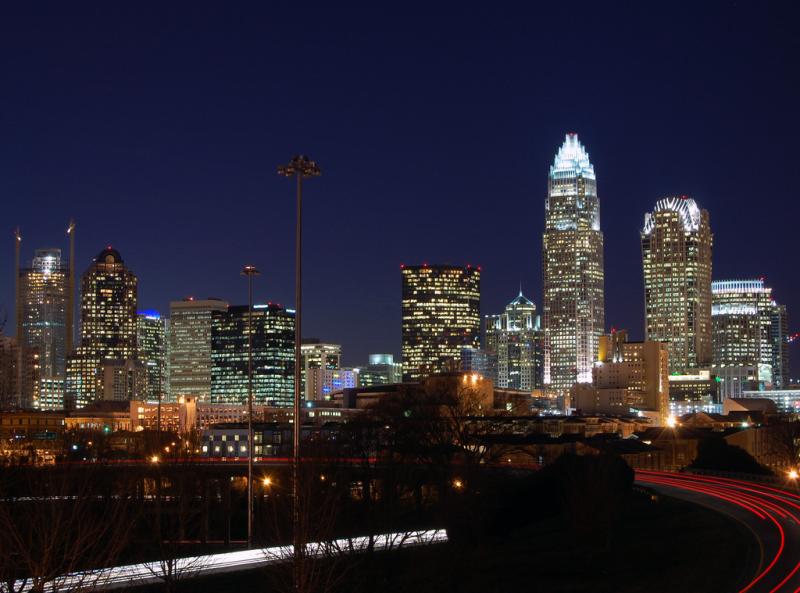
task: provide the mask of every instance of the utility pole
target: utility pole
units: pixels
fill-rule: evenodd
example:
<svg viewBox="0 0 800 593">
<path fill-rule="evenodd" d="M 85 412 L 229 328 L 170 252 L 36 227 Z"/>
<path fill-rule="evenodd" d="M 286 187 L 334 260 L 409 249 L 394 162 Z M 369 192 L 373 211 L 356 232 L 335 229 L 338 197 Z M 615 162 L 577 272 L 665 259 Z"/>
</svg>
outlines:
<svg viewBox="0 0 800 593">
<path fill-rule="evenodd" d="M 294 378 L 293 437 L 292 484 L 293 568 L 293 583 L 294 591 L 300 593 L 303 575 L 302 567 L 304 542 L 300 522 L 299 485 L 300 445 L 302 425 L 301 414 L 301 355 L 302 329 L 302 187 L 304 178 L 316 177 L 322 174 L 317 164 L 304 155 L 297 155 L 286 165 L 278 167 L 278 175 L 296 178 L 296 241 L 295 282 L 295 345 Z"/>
<path fill-rule="evenodd" d="M 245 265 L 241 273 L 248 278 L 248 312 L 247 323 L 248 345 L 248 442 L 247 446 L 248 456 L 248 469 L 247 492 L 248 498 L 247 511 L 248 515 L 247 526 L 247 539 L 248 549 L 252 549 L 253 541 L 253 469 L 254 448 L 253 415 L 253 401 L 252 378 L 253 373 L 252 360 L 252 325 L 253 303 L 253 278 L 261 273 L 253 265 Z"/>
</svg>

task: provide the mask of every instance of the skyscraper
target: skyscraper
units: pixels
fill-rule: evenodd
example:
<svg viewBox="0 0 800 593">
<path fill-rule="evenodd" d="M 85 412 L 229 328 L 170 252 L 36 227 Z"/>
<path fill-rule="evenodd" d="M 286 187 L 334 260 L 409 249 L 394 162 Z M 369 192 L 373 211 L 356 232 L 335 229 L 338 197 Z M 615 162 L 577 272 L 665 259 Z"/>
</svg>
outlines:
<svg viewBox="0 0 800 593">
<path fill-rule="evenodd" d="M 228 303 L 219 299 L 196 300 L 191 297 L 180 301 L 170 302 L 170 326 L 168 347 L 169 365 L 169 401 L 177 401 L 182 397 L 191 396 L 196 397 L 198 401 L 211 401 L 211 385 L 212 317 L 214 313 L 227 311 Z"/>
<path fill-rule="evenodd" d="M 773 305 L 771 317 L 771 333 L 770 340 L 772 347 L 773 361 L 772 359 L 773 379 L 773 384 L 775 389 L 786 389 L 790 383 L 789 368 L 790 368 L 788 314 L 786 305 L 778 304 L 773 301 Z"/>
<path fill-rule="evenodd" d="M 693 199 L 683 196 L 660 199 L 652 212 L 647 214 L 641 235 L 645 296 L 645 331 L 647 340 L 664 342 L 668 344 L 670 373 L 685 374 L 687 370 L 708 367 L 712 361 L 711 314 L 712 237 L 708 212 L 700 209 Z"/>
<path fill-rule="evenodd" d="M 147 394 L 146 399 L 150 401 L 164 400 L 166 396 L 166 364 L 167 358 L 166 319 L 163 319 L 158 311 L 150 310 L 137 313 L 137 336 L 138 358 L 144 365 L 146 370 Z"/>
<path fill-rule="evenodd" d="M 480 268 L 424 264 L 420 266 L 402 266 L 402 348 L 404 381 L 415 381 L 431 374 L 448 370 L 457 370 L 462 348 L 466 346 L 479 347 L 480 321 Z"/>
<path fill-rule="evenodd" d="M 253 306 L 252 328 L 253 402 L 261 405 L 289 407 L 293 405 L 294 385 L 294 332 L 295 312 L 272 303 Z M 211 345 L 211 402 L 245 404 L 248 400 L 248 306 L 229 306 L 226 311 L 218 310 L 212 314 Z"/>
<path fill-rule="evenodd" d="M 773 356 L 771 340 L 773 304 L 770 288 L 765 286 L 763 280 L 725 280 L 712 282 L 712 371 L 720 380 L 720 395 L 723 399 L 727 397 L 740 397 L 745 390 L 753 390 L 773 384 Z"/>
<path fill-rule="evenodd" d="M 485 320 L 485 349 L 489 356 L 496 360 L 496 370 L 495 385 L 500 388 L 529 391 L 542 386 L 537 383 L 537 351 L 540 344 L 540 321 L 535 304 L 524 296 L 520 290 L 519 295 L 508 304 L 501 315 L 486 315 Z"/>
<path fill-rule="evenodd" d="M 68 270 L 61 262 L 61 249 L 37 249 L 30 268 L 22 268 L 19 272 L 18 334 L 22 337 L 22 351 L 31 351 L 38 359 L 38 377 L 22 395 L 22 408 L 59 409 L 64 408 L 63 395 L 66 367 L 66 345 L 67 337 L 66 318 L 69 305 Z"/>
<path fill-rule="evenodd" d="M 557 153 L 549 174 L 543 247 L 544 296 L 543 307 L 544 345 L 544 386 L 565 394 L 575 383 L 590 383 L 592 379 L 592 366 L 597 354 L 599 337 L 604 333 L 604 284 L 603 235 L 600 229 L 600 212 L 595 173 L 588 154 L 575 133 L 569 133 Z"/>
<path fill-rule="evenodd" d="M 323 343 L 317 338 L 303 339 L 301 346 L 301 362 L 302 366 L 301 377 L 302 385 L 301 392 L 306 400 L 315 400 L 314 394 L 319 394 L 321 386 L 316 383 L 319 375 L 313 372 L 314 369 L 321 369 L 336 370 L 340 369 L 341 353 L 341 345 L 337 344 Z"/>
<path fill-rule="evenodd" d="M 104 397 L 103 366 L 106 361 L 113 362 L 135 360 L 137 355 L 137 278 L 126 266 L 119 252 L 110 246 L 99 253 L 82 278 L 81 303 L 81 322 L 80 343 L 73 356 L 69 356 L 67 371 L 67 404 L 82 407 L 93 401 Z"/>
</svg>

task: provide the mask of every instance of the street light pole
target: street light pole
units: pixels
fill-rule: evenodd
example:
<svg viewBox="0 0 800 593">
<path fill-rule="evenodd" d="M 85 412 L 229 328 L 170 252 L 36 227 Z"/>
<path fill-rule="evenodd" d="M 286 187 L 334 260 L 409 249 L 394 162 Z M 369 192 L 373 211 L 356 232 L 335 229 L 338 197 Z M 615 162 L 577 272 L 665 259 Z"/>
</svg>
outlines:
<svg viewBox="0 0 800 593">
<path fill-rule="evenodd" d="M 301 426 L 301 373 L 302 313 L 302 187 L 304 178 L 316 177 L 322 174 L 317 164 L 304 155 L 297 155 L 286 165 L 278 167 L 278 175 L 296 178 L 296 236 L 295 287 L 295 338 L 293 432 L 292 489 L 293 560 L 293 586 L 296 593 L 301 590 L 303 542 L 303 535 L 300 528 L 299 481 Z"/>
<path fill-rule="evenodd" d="M 253 302 L 253 277 L 261 274 L 253 265 L 246 265 L 242 270 L 241 274 L 248 277 L 248 314 L 247 323 L 248 345 L 248 442 L 247 446 L 248 458 L 248 469 L 247 492 L 248 499 L 247 508 L 247 541 L 248 549 L 252 548 L 253 540 L 253 469 L 254 445 L 253 420 L 252 359 L 252 324 Z"/>
</svg>

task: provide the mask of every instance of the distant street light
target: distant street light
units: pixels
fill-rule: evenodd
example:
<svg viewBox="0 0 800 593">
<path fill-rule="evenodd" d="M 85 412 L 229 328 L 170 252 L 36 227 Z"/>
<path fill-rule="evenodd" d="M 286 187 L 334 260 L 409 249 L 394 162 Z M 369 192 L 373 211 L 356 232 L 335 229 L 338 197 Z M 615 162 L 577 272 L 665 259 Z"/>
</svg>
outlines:
<svg viewBox="0 0 800 593">
<path fill-rule="evenodd" d="M 253 413 L 252 370 L 252 324 L 253 302 L 253 291 L 252 286 L 254 277 L 261 273 L 252 265 L 245 265 L 241 273 L 248 278 L 248 311 L 247 324 L 248 346 L 248 467 L 248 476 L 247 493 L 248 497 L 247 512 L 247 540 L 248 548 L 252 548 L 253 522 L 253 464 L 254 448 L 253 443 L 254 439 L 252 419 Z"/>
<path fill-rule="evenodd" d="M 293 529 L 293 587 L 296 592 L 301 589 L 303 537 L 300 532 L 299 507 L 299 474 L 301 419 L 300 392 L 301 372 L 300 365 L 301 361 L 302 283 L 302 187 L 304 178 L 316 177 L 322 174 L 317 164 L 304 155 L 297 155 L 286 165 L 278 167 L 278 175 L 296 179 L 296 239 L 295 270 L 295 351 L 293 425 L 292 499 L 293 503 L 292 521 Z"/>
<path fill-rule="evenodd" d="M 792 469 L 788 471 L 787 475 L 790 480 L 797 480 L 800 475 L 796 469 Z"/>
</svg>

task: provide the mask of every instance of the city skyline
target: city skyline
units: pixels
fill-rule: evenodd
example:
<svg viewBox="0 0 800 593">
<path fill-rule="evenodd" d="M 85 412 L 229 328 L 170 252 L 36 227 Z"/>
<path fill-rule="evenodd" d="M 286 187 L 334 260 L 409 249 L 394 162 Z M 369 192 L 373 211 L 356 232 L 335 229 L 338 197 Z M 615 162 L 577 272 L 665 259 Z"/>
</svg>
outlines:
<svg viewBox="0 0 800 593">
<path fill-rule="evenodd" d="M 190 295 L 246 303 L 246 288 L 237 271 L 251 259 L 264 273 L 255 283 L 256 299 L 292 303 L 291 195 L 273 169 L 295 151 L 306 151 L 325 167 L 325 176 L 308 189 L 304 334 L 344 345 L 344 365 L 364 364 L 370 352 L 400 352 L 400 306 L 396 303 L 397 265 L 423 262 L 483 265 L 483 311 L 500 311 L 519 283 L 536 304 L 542 304 L 540 253 L 547 166 L 565 131 L 578 131 L 601 175 L 606 268 L 606 325 L 629 328 L 632 338 L 643 338 L 639 230 L 642 215 L 662 196 L 687 193 L 711 212 L 715 231 L 715 277 L 765 277 L 789 311 L 800 310 L 800 283 L 776 255 L 786 249 L 796 205 L 779 201 L 782 217 L 762 215 L 769 228 L 750 229 L 761 245 L 759 251 L 747 249 L 739 217 L 756 199 L 783 194 L 777 179 L 757 173 L 772 167 L 790 171 L 796 152 L 797 121 L 790 113 L 798 93 L 779 61 L 792 55 L 780 19 L 736 7 L 722 12 L 703 8 L 689 24 L 667 10 L 649 45 L 638 31 L 652 31 L 647 15 L 634 13 L 622 39 L 643 48 L 639 57 L 602 46 L 586 81 L 599 90 L 592 99 L 566 97 L 537 83 L 560 72 L 562 63 L 582 64 L 582 51 L 568 41 L 586 32 L 579 22 L 572 31 L 539 31 L 534 20 L 495 16 L 511 35 L 455 33 L 450 51 L 436 46 L 433 30 L 452 18 L 451 28 L 475 33 L 482 17 L 468 13 L 432 14 L 430 28 L 397 14 L 399 26 L 377 25 L 384 38 L 360 32 L 351 43 L 383 60 L 386 68 L 371 68 L 374 58 L 362 58 L 324 74 L 326 66 L 349 55 L 348 44 L 325 31 L 330 15 L 314 14 L 306 26 L 318 40 L 317 49 L 298 48 L 319 76 L 315 83 L 275 72 L 271 51 L 293 31 L 287 14 L 234 27 L 223 17 L 218 24 L 224 39 L 242 38 L 220 53 L 204 37 L 211 15 L 186 23 L 179 36 L 192 56 L 179 49 L 155 50 L 167 32 L 155 30 L 153 47 L 130 44 L 142 18 L 115 26 L 113 40 L 96 25 L 98 17 L 66 16 L 81 43 L 61 36 L 62 19 L 19 14 L 5 18 L 4 43 L 29 45 L 46 36 L 65 43 L 58 59 L 34 49 L 10 70 L 8 106 L 15 119 L 6 123 L 1 193 L 14 198 L 7 214 L 9 236 L 17 221 L 23 232 L 23 261 L 38 247 L 66 247 L 65 224 L 73 215 L 78 223 L 76 274 L 82 274 L 94 253 L 109 243 L 121 250 L 141 278 L 140 307 L 167 312 L 169 302 Z M 455 67 L 464 52 L 496 74 L 497 88 L 476 88 L 469 71 Z M 14 323 L 10 240 L 0 264 L 0 303 Z M 373 290 L 369 300 L 341 281 L 341 266 L 368 271 Z M 449 230 L 462 229 L 503 211 L 516 214 L 460 243 Z M 365 67 L 370 73 L 370 92 L 346 104 L 341 99 Z M 415 241 L 408 241 L 407 212 L 423 209 L 429 214 L 417 222 Z M 770 34 L 764 44 L 732 33 L 745 25 Z M 262 212 L 250 222 L 224 206 L 230 201 Z M 563 62 L 549 63 L 536 50 L 561 46 Z M 715 46 L 692 64 L 684 59 L 710 38 Z M 42 83 L 69 89 L 60 101 L 41 91 Z M 621 33 L 610 10 L 591 19 Z M 405 28 L 420 29 L 420 47 L 406 47 Z M 532 15 L 544 21 L 566 15 L 552 6 Z M 419 55 L 434 52 L 435 64 L 409 68 Z M 276 78 L 248 82 L 254 67 Z M 366 13 L 347 26 L 358 31 L 374 14 Z M 351 220 L 359 231 L 349 235 L 336 221 Z M 331 102 L 315 98 L 315 84 L 326 90 Z M 284 100 L 271 99 L 275 87 L 288 91 Z M 181 259 L 181 266 L 170 265 L 167 252 Z M 158 85 L 159 93 L 146 90 L 147 82 Z M 617 105 L 611 97 L 630 97 Z"/>
</svg>

